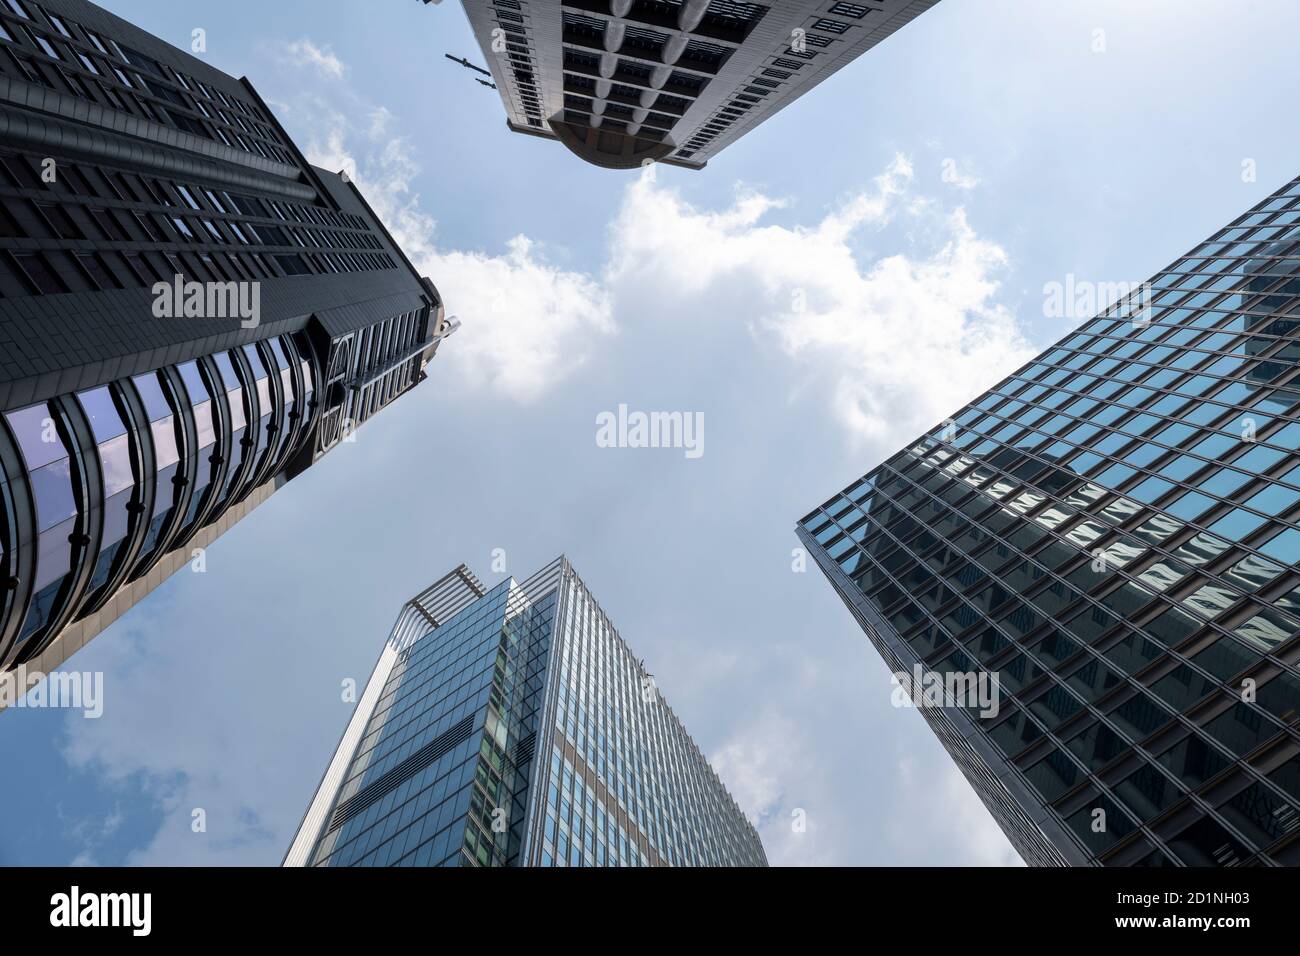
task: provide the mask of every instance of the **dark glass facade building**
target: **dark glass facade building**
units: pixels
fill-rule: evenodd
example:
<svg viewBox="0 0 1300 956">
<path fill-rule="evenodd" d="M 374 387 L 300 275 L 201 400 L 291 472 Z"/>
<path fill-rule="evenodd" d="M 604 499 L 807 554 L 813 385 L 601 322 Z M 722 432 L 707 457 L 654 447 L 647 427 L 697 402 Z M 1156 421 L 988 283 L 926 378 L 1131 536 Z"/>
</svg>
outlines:
<svg viewBox="0 0 1300 956">
<path fill-rule="evenodd" d="M 996 717 L 963 706 L 922 707 L 922 713 L 1020 853 L 1032 864 L 1259 865 L 1300 863 L 1300 312 L 1300 180 L 1295 180 L 1179 259 L 1138 292 L 1120 301 L 801 520 L 797 534 L 893 671 L 999 676 L 1002 694 Z"/>
<path fill-rule="evenodd" d="M 286 857 L 288 866 L 764 866 L 767 861 L 759 838 L 654 684 L 564 557 L 521 583 L 509 578 L 488 591 L 463 565 L 405 605 Z"/>
<path fill-rule="evenodd" d="M 503 102 L 510 130 L 557 140 L 585 161 L 607 168 L 633 169 L 650 160 L 695 169 L 703 168 L 711 157 L 933 6 L 939 0 L 782 0 L 772 3 L 702 0 L 462 0 Z"/>
<path fill-rule="evenodd" d="M 422 381 L 440 336 L 443 310 L 434 286 L 415 271 L 350 181 L 308 164 L 252 87 L 82 0 L 1 0 L 0 5 L 0 666 L 48 672 L 288 480 L 307 468 L 379 409 Z"/>
</svg>

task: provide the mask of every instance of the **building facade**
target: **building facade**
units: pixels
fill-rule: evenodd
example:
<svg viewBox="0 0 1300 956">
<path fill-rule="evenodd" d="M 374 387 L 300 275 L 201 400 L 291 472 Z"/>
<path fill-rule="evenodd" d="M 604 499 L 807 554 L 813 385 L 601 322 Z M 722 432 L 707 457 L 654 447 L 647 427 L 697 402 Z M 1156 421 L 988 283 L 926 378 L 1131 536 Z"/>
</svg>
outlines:
<svg viewBox="0 0 1300 956">
<path fill-rule="evenodd" d="M 462 0 L 505 107 L 510 130 L 558 140 L 584 160 L 605 168 L 631 169 L 653 160 L 699 170 L 718 152 L 934 5 L 938 0 L 783 0 L 767 4 L 716 0 Z M 808 130 L 798 134 L 806 144 Z"/>
<path fill-rule="evenodd" d="M 351 182 L 308 163 L 246 79 L 235 79 L 83 0 L 0 1 L 0 667 L 47 673 L 280 487 L 350 435 L 351 429 L 423 380 L 445 316 L 436 290 L 406 259 Z"/>
<path fill-rule="evenodd" d="M 1000 707 L 979 709 L 962 693 L 920 710 L 1016 848 L 1031 865 L 1300 865 L 1300 302 L 1300 179 L 1285 186 L 1126 297 L 805 517 L 796 532 L 892 671 L 942 677 L 946 691 L 998 677 Z"/>
<path fill-rule="evenodd" d="M 653 682 L 563 556 L 522 583 L 509 579 L 488 590 L 462 565 L 404 606 L 286 856 L 287 866 L 766 866 L 760 839 Z"/>
</svg>

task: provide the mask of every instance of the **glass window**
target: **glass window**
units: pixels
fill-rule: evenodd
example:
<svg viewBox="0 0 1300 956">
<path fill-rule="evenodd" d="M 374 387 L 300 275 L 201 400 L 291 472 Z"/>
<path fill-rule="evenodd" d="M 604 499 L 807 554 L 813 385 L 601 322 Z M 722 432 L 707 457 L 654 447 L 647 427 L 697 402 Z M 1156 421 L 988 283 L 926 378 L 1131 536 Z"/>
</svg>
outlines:
<svg viewBox="0 0 1300 956">
<path fill-rule="evenodd" d="M 59 611 L 56 602 L 63 583 L 70 571 L 73 553 L 69 537 L 76 525 L 78 510 L 69 454 L 48 406 L 43 403 L 5 414 L 24 460 L 35 502 L 38 536 L 33 600 L 19 634 L 20 642 L 30 638 L 51 621 Z"/>
<path fill-rule="evenodd" d="M 102 473 L 102 489 L 100 498 L 103 520 L 100 548 L 88 587 L 92 601 L 96 599 L 96 592 L 105 585 L 113 573 L 132 525 L 130 506 L 135 497 L 135 477 L 131 446 L 126 423 L 109 388 L 102 386 L 79 394 L 77 398 L 91 423 Z"/>
<path fill-rule="evenodd" d="M 1227 551 L 1231 547 L 1227 542 L 1206 533 L 1199 533 L 1175 550 L 1175 556 L 1188 564 L 1198 567 L 1203 566 L 1214 560 Z"/>
<path fill-rule="evenodd" d="M 1214 499 L 1195 492 L 1187 492 L 1171 504 L 1165 509 L 1169 514 L 1187 521 L 1195 520 L 1207 510 L 1215 504 Z M 1185 478 L 1186 475 L 1180 476 L 1168 475 L 1168 477 Z M 1166 469 L 1162 469 L 1162 474 L 1166 473 Z"/>
<path fill-rule="evenodd" d="M 1188 787 L 1197 787 L 1216 775 L 1229 764 L 1228 759 L 1199 736 L 1192 734 L 1187 737 L 1157 758 L 1160 763 L 1167 767 Z"/>
<path fill-rule="evenodd" d="M 1034 700 L 1029 706 L 1031 711 L 1051 730 L 1080 710 L 1083 704 L 1060 684 L 1052 684 L 1048 691 Z"/>
<path fill-rule="evenodd" d="M 1231 541 L 1241 541 L 1265 523 L 1266 519 L 1245 510 L 1238 508 L 1233 510 L 1210 526 L 1208 530 Z"/>
<path fill-rule="evenodd" d="M 1256 591 L 1276 578 L 1284 570 L 1281 566 L 1255 555 L 1249 555 L 1226 571 L 1224 576 L 1249 592 Z"/>
<path fill-rule="evenodd" d="M 1230 866 L 1240 862 L 1247 853 L 1245 847 L 1225 829 L 1211 817 L 1205 816 L 1168 842 L 1169 847 L 1187 866 Z"/>
<path fill-rule="evenodd" d="M 1275 735 L 1279 730 L 1265 718 L 1262 712 L 1239 701 L 1228 710 L 1205 725 L 1205 731 L 1237 755 L 1244 756 L 1265 740 Z"/>
<path fill-rule="evenodd" d="M 1244 502 L 1245 506 L 1261 512 L 1267 515 L 1274 516 L 1291 509 L 1300 499 L 1300 491 L 1274 484 L 1259 492 Z"/>
<path fill-rule="evenodd" d="M 1265 653 L 1270 653 L 1287 640 L 1295 633 L 1293 625 L 1283 617 L 1270 610 L 1260 610 L 1260 612 L 1235 629 L 1234 633 L 1250 645 Z"/>
<path fill-rule="evenodd" d="M 1236 795 L 1219 808 L 1224 817 L 1246 836 L 1262 847 L 1270 845 L 1283 837 L 1297 825 L 1295 809 L 1258 781 Z"/>
<path fill-rule="evenodd" d="M 1158 728 L 1163 726 L 1171 719 L 1170 715 L 1151 698 L 1144 694 L 1139 693 L 1122 704 L 1111 713 L 1111 719 L 1123 730 L 1136 740 L 1141 740 Z"/>
<path fill-rule="evenodd" d="M 1153 684 L 1152 691 L 1175 710 L 1182 712 L 1217 687 L 1215 683 L 1196 672 L 1188 664 L 1180 664 L 1168 674 Z"/>
<path fill-rule="evenodd" d="M 1100 853 L 1134 830 L 1136 826 L 1130 817 L 1117 806 L 1113 800 L 1102 794 L 1097 794 L 1089 800 L 1087 805 L 1074 813 L 1066 821 L 1071 830 L 1095 853 Z"/>
<path fill-rule="evenodd" d="M 1261 552 L 1289 566 L 1300 563 L 1300 530 L 1292 528 L 1284 531 L 1259 547 Z"/>
<path fill-rule="evenodd" d="M 1144 763 L 1140 768 L 1113 787 L 1115 793 L 1140 819 L 1145 820 L 1152 818 L 1170 806 L 1183 795 L 1182 791 L 1163 773 L 1153 765 Z"/>
<path fill-rule="evenodd" d="M 159 373 L 147 373 L 133 377 L 132 382 L 149 418 L 155 463 L 155 498 L 149 526 L 139 554 L 145 559 L 150 557 L 179 500 L 182 490 L 174 480 L 180 464 L 179 439 L 179 424 L 159 378 Z"/>
<path fill-rule="evenodd" d="M 1042 796 L 1046 802 L 1054 801 L 1084 777 L 1075 763 L 1061 750 L 1053 749 L 1049 755 L 1024 772 L 1030 783 Z"/>
<path fill-rule="evenodd" d="M 1077 756 L 1094 772 L 1100 769 L 1118 755 L 1128 751 L 1130 744 L 1105 724 L 1095 721 L 1089 728 L 1068 742 L 1068 747 Z"/>
<path fill-rule="evenodd" d="M 1128 495 L 1146 504 L 1151 504 L 1162 496 L 1174 486 L 1171 482 L 1155 477 L 1151 477 L 1139 484 L 1134 488 L 1127 492 Z"/>
<path fill-rule="evenodd" d="M 217 438 L 217 422 L 212 393 L 202 375 L 196 362 L 192 361 L 177 367 L 187 394 L 191 414 L 195 420 L 197 452 L 196 478 L 180 535 L 186 537 L 193 533 L 193 524 L 207 500 L 209 487 L 218 473 L 219 464 L 213 460 Z"/>
</svg>

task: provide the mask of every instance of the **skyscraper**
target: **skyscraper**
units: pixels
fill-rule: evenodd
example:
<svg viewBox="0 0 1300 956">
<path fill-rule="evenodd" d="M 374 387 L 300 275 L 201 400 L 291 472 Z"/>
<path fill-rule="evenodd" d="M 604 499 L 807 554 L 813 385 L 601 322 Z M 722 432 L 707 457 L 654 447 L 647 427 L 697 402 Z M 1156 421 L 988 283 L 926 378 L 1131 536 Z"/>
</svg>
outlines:
<svg viewBox="0 0 1300 956">
<path fill-rule="evenodd" d="M 0 666 L 48 672 L 295 475 L 303 471 L 381 408 L 419 383 L 443 333 L 444 313 L 435 287 L 417 272 L 346 177 L 310 166 L 246 79 L 237 80 L 83 0 L 4 0 L 0 5 Z"/>
<path fill-rule="evenodd" d="M 955 689 L 998 676 L 1000 706 L 980 709 L 959 693 L 920 711 L 1019 852 L 1030 864 L 1217 865 L 1300 863 L 1300 527 L 1300 178 L 1269 197 L 1133 292 L 802 519 L 798 535 L 893 672 Z"/>
<path fill-rule="evenodd" d="M 939 0 L 864 0 L 854 3 L 825 0 L 783 0 L 769 4 L 716 0 L 462 0 L 504 105 L 510 130 L 556 139 L 585 161 L 612 169 L 634 169 L 649 159 L 698 170 L 724 148 L 934 5 Z M 801 129 L 791 133 L 803 144 L 827 131 Z"/>
<path fill-rule="evenodd" d="M 511 578 L 488 590 L 462 565 L 405 604 L 285 859 L 288 866 L 408 865 L 552 866 L 767 865 L 761 841 L 655 685 L 563 556 L 520 584 Z"/>
</svg>

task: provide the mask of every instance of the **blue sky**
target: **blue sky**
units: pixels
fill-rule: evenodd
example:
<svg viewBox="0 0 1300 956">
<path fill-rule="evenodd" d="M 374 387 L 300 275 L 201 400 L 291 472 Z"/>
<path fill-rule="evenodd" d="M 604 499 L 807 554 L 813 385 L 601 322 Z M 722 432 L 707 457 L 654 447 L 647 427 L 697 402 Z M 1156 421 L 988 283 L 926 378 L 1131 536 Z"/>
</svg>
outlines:
<svg viewBox="0 0 1300 956">
<path fill-rule="evenodd" d="M 202 26 L 210 63 L 251 79 L 313 161 L 348 170 L 465 324 L 430 366 L 430 378 L 211 547 L 205 574 L 179 573 L 67 665 L 106 674 L 103 718 L 17 709 L 0 715 L 0 759 L 8 770 L 0 820 L 0 864 L 277 864 L 350 712 L 338 690 L 346 677 L 364 682 L 401 602 L 463 560 L 490 583 L 493 548 L 520 578 L 565 551 L 762 832 L 771 861 L 786 864 L 1012 864 L 1017 858 L 918 716 L 891 707 L 887 670 L 817 571 L 791 571 L 794 521 L 1078 323 L 1044 314 L 1045 283 L 1141 281 L 1297 173 L 1300 130 L 1290 119 L 1300 88 L 1293 60 L 1300 10 L 1291 0 L 1245 0 L 1230 11 L 1207 0 L 947 0 L 694 173 L 663 167 L 648 177 L 589 168 L 556 144 L 508 133 L 498 99 L 442 53 L 480 57 L 456 2 L 110 0 L 108 8 L 179 46 Z M 703 413 L 705 452 L 597 447 L 595 417 L 618 407 Z M 207 832 L 191 832 L 194 809 L 205 810 Z M 792 811 L 806 811 L 807 832 L 792 831 Z"/>
</svg>

